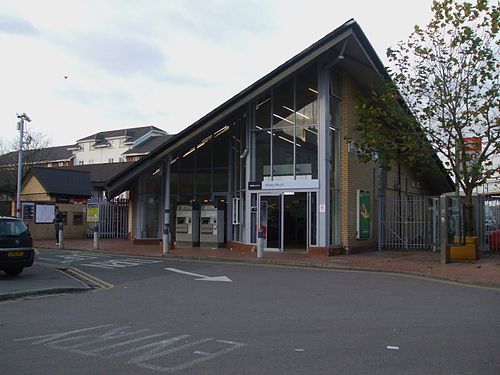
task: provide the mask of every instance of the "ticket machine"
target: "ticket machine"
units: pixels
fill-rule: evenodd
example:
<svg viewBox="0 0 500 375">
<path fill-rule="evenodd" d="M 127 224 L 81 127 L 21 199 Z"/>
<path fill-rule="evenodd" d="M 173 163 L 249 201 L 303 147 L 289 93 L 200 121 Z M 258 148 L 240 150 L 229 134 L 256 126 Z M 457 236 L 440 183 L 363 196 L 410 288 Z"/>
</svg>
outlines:
<svg viewBox="0 0 500 375">
<path fill-rule="evenodd" d="M 200 238 L 201 246 L 206 247 L 224 247 L 224 232 L 225 228 L 224 217 L 224 209 L 213 205 L 204 205 L 201 207 L 200 222 Z"/>
<path fill-rule="evenodd" d="M 200 214 L 199 205 L 194 204 L 192 205 L 181 205 L 177 206 L 176 217 L 176 244 L 183 246 L 200 247 L 200 232 L 199 227 L 200 219 L 199 221 Z"/>
</svg>

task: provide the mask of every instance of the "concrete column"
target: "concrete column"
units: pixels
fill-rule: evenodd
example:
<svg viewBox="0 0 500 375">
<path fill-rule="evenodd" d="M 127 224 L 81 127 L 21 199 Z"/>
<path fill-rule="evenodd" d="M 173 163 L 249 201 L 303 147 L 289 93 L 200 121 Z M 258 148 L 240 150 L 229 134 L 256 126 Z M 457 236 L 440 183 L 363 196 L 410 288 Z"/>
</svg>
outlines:
<svg viewBox="0 0 500 375">
<path fill-rule="evenodd" d="M 318 173 L 319 183 L 318 206 L 323 204 L 325 208 L 324 212 L 318 212 L 318 231 L 317 246 L 328 246 L 330 220 L 329 213 L 331 209 L 329 196 L 330 194 L 330 170 L 329 157 L 330 153 L 329 146 L 330 142 L 329 131 L 329 127 L 331 120 L 329 98 L 329 68 L 319 63 L 319 72 L 318 76 L 319 82 L 319 113 L 318 160 Z"/>
<path fill-rule="evenodd" d="M 170 218 L 170 163 L 172 159 L 171 153 L 170 155 L 169 153 L 163 166 L 164 178 L 164 222 L 162 239 L 163 245 L 163 255 L 168 254 L 170 246 L 171 239 Z"/>
</svg>

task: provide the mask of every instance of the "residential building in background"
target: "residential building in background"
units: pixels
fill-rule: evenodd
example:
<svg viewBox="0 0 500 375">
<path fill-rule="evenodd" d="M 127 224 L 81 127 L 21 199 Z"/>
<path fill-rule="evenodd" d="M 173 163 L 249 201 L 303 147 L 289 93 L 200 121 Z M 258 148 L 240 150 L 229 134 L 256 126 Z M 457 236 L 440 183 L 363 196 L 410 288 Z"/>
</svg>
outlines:
<svg viewBox="0 0 500 375">
<path fill-rule="evenodd" d="M 69 148 L 73 145 L 61 145 L 63 146 L 48 147 L 39 149 L 25 150 L 23 153 L 23 164 L 28 165 L 44 167 L 64 167 L 73 165 L 74 153 Z M 17 170 L 18 156 L 18 151 L 13 151 L 2 155 L 0 155 L 0 168 L 15 167 Z"/>
<path fill-rule="evenodd" d="M 99 132 L 77 140 L 75 145 L 69 147 L 74 156 L 74 165 L 98 164 L 109 163 L 125 162 L 127 158 L 123 154 L 129 150 L 148 143 L 152 138 L 160 136 L 167 136 L 166 132 L 153 126 L 144 126 L 146 127 L 129 128 Z M 143 149 L 141 155 L 147 154 L 146 148 Z M 130 161 L 138 160 L 141 157 L 137 154 L 138 158 Z"/>
</svg>

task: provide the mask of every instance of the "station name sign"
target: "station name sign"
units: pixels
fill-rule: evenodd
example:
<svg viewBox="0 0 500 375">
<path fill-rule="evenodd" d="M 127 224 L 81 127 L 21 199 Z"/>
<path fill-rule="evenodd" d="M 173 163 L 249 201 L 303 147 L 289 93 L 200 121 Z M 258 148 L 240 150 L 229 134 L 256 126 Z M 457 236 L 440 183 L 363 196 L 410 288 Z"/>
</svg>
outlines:
<svg viewBox="0 0 500 375">
<path fill-rule="evenodd" d="M 315 189 L 319 188 L 319 180 L 288 180 L 266 181 L 252 181 L 248 182 L 248 190 L 271 190 L 294 189 Z"/>
</svg>

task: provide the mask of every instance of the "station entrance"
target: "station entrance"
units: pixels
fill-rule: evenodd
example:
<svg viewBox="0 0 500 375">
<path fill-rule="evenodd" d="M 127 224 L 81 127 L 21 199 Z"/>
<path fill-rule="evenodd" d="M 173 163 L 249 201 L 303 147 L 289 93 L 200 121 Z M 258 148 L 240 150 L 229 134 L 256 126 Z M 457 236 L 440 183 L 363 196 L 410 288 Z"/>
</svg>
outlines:
<svg viewBox="0 0 500 375">
<path fill-rule="evenodd" d="M 264 244 L 265 251 L 305 252 L 313 237 L 311 233 L 316 231 L 315 218 L 315 197 L 316 193 L 302 192 L 285 192 L 283 193 L 262 193 L 259 195 L 260 219 L 260 227 L 263 234 Z"/>
</svg>

